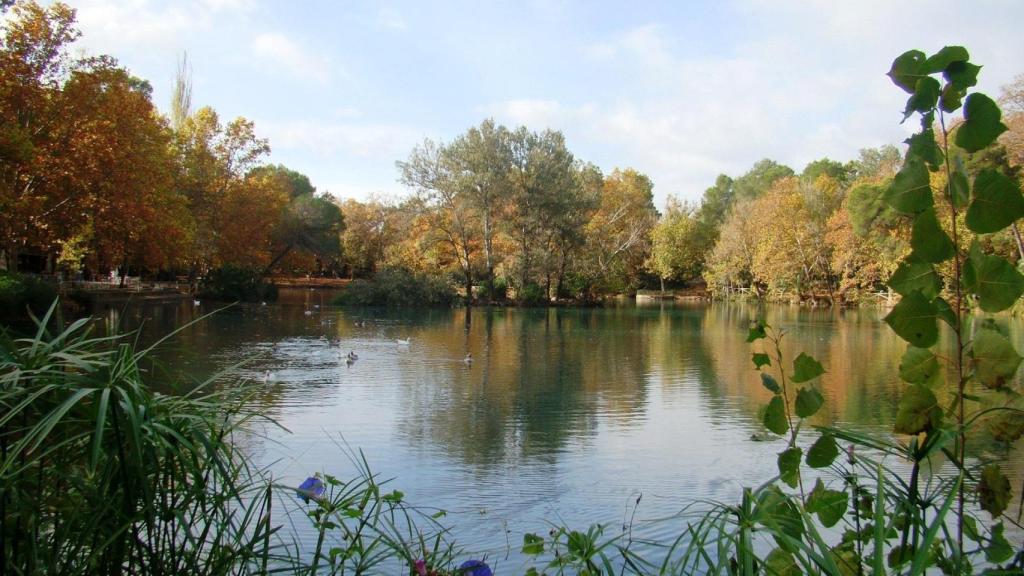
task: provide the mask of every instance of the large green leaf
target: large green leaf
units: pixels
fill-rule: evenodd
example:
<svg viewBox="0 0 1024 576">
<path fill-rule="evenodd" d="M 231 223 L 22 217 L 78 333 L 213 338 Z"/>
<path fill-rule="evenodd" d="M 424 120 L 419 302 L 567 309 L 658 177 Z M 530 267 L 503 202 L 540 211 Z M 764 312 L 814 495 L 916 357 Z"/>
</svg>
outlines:
<svg viewBox="0 0 1024 576">
<path fill-rule="evenodd" d="M 791 380 L 795 383 L 802 383 L 813 379 L 826 372 L 818 361 L 802 352 L 801 352 L 794 361 L 794 371 Z"/>
<path fill-rule="evenodd" d="M 941 279 L 932 264 L 925 262 L 913 257 L 909 257 L 900 263 L 896 270 L 888 280 L 888 285 L 903 297 L 917 289 L 928 298 L 935 298 L 940 293 L 942 285 Z"/>
<path fill-rule="evenodd" d="M 768 354 L 762 353 L 752 353 L 752 360 L 755 365 L 755 368 L 759 370 L 764 365 L 770 366 L 771 362 L 770 358 Z"/>
<path fill-rule="evenodd" d="M 937 105 L 941 90 L 941 85 L 937 79 L 926 76 L 919 79 L 915 86 L 915 91 L 908 100 L 904 112 L 904 120 L 910 116 L 915 112 L 920 112 L 925 113 L 934 109 Z"/>
<path fill-rule="evenodd" d="M 804 573 L 799 567 L 791 553 L 781 548 L 776 548 L 765 558 L 764 563 L 765 574 L 772 576 L 800 576 Z"/>
<path fill-rule="evenodd" d="M 756 507 L 753 515 L 755 522 L 785 534 L 791 538 L 799 540 L 804 535 L 804 526 L 801 514 L 790 498 L 774 485 L 763 490 L 758 494 Z"/>
<path fill-rule="evenodd" d="M 795 404 L 795 413 L 802 418 L 808 418 L 817 412 L 823 404 L 824 400 L 821 393 L 816 389 L 810 386 L 798 389 Z"/>
<path fill-rule="evenodd" d="M 986 312 L 999 312 L 1012 306 L 1024 292 L 1024 275 L 1002 257 L 982 254 L 978 246 L 974 243 L 964 269 L 964 284 L 968 291 L 977 296 L 979 307 Z"/>
<path fill-rule="evenodd" d="M 780 435 L 784 434 L 789 430 L 788 421 L 786 417 L 784 402 L 781 396 L 776 395 L 770 401 L 765 411 L 763 419 L 763 423 L 768 430 Z"/>
<path fill-rule="evenodd" d="M 1002 472 L 998 464 L 989 464 L 983 468 L 980 481 L 977 488 L 981 508 L 987 511 L 995 518 L 1002 514 L 1007 507 L 1012 495 L 1009 481 Z"/>
<path fill-rule="evenodd" d="M 918 434 L 925 431 L 929 431 L 939 426 L 942 419 L 942 412 L 933 393 L 927 388 L 921 385 L 915 384 L 906 389 L 899 402 L 894 431 L 903 434 Z"/>
<path fill-rule="evenodd" d="M 766 337 L 766 325 L 758 320 L 751 322 L 746 342 L 750 343 Z"/>
<path fill-rule="evenodd" d="M 993 330 L 983 329 L 978 331 L 973 340 L 971 347 L 971 354 L 976 379 L 989 388 L 1001 388 L 1014 376 L 1022 359 L 1010 341 L 1003 335 Z"/>
<path fill-rule="evenodd" d="M 916 112 L 927 114 L 933 111 L 937 106 L 941 92 L 941 85 L 938 80 L 929 76 L 925 76 L 918 79 L 914 92 L 908 99 L 904 111 L 904 121 Z"/>
<path fill-rule="evenodd" d="M 941 149 L 936 142 L 934 130 L 929 127 L 905 140 L 909 147 L 907 152 L 908 156 L 914 156 L 921 159 L 928 165 L 931 170 L 938 170 L 942 164 L 944 159 L 944 155 Z"/>
<path fill-rule="evenodd" d="M 1008 560 L 1014 555 L 1014 549 L 1004 535 L 1004 527 L 1003 522 L 998 522 L 991 528 L 989 542 L 985 549 L 986 560 L 993 563 L 1000 563 Z"/>
<path fill-rule="evenodd" d="M 845 514 L 848 502 L 848 496 L 845 492 L 826 489 L 820 478 L 816 482 L 815 487 L 808 496 L 806 507 L 808 512 L 816 514 L 824 526 L 829 528 L 837 524 Z"/>
<path fill-rule="evenodd" d="M 963 162 L 961 157 L 957 157 L 955 163 L 955 167 L 950 180 L 949 185 L 950 200 L 957 209 L 961 209 L 969 204 L 970 196 L 970 189 L 969 182 Z"/>
<path fill-rule="evenodd" d="M 522 554 L 535 555 L 543 553 L 544 549 L 544 539 L 536 534 L 530 533 L 525 533 L 523 539 Z"/>
<path fill-rule="evenodd" d="M 958 321 L 956 313 L 948 302 L 941 297 L 936 297 L 933 302 L 935 304 L 938 318 L 944 321 L 948 325 L 953 328 L 956 328 Z"/>
<path fill-rule="evenodd" d="M 808 450 L 806 462 L 811 468 L 824 468 L 830 466 L 838 455 L 839 451 L 834 436 L 828 433 L 823 433 Z"/>
<path fill-rule="evenodd" d="M 926 60 L 926 55 L 922 52 L 918 50 L 910 50 L 901 55 L 894 60 L 887 75 L 889 76 L 894 83 L 908 93 L 914 94 L 917 82 L 923 75 L 922 71 L 923 65 Z"/>
<path fill-rule="evenodd" d="M 896 334 L 913 345 L 920 348 L 927 348 L 935 344 L 938 338 L 937 312 L 934 304 L 919 291 L 915 290 L 903 297 L 884 319 Z"/>
<path fill-rule="evenodd" d="M 943 71 L 943 76 L 951 87 L 965 94 L 967 89 L 977 85 L 977 77 L 982 67 L 968 62 L 953 62 Z"/>
<path fill-rule="evenodd" d="M 955 140 L 956 145 L 969 152 L 976 152 L 988 146 L 1001 134 L 1008 129 L 1001 121 L 1001 112 L 996 103 L 982 93 L 976 92 L 967 96 L 964 112 L 965 121 L 957 129 Z"/>
<path fill-rule="evenodd" d="M 977 233 L 992 233 L 1003 229 L 1024 215 L 1024 196 L 1016 182 L 994 170 L 985 169 L 976 177 L 974 184 L 974 197 L 967 212 L 966 221 L 968 228 Z"/>
<path fill-rule="evenodd" d="M 780 479 L 789 486 L 794 488 L 797 486 L 799 478 L 799 467 L 802 454 L 802 450 L 798 447 L 792 447 L 785 450 L 778 455 L 777 464 L 780 475 Z"/>
<path fill-rule="evenodd" d="M 922 384 L 930 386 L 938 379 L 941 373 L 938 360 L 930 350 L 909 346 L 901 359 L 899 367 L 899 374 L 901 379 L 912 384 Z"/>
<path fill-rule="evenodd" d="M 969 53 L 963 46 L 945 46 L 935 54 L 927 58 L 921 67 L 921 71 L 926 74 L 932 74 L 945 71 L 949 65 L 958 62 L 965 62 L 969 60 Z"/>
<path fill-rule="evenodd" d="M 955 252 L 955 247 L 951 239 L 942 228 L 938 220 L 934 208 L 928 208 L 917 215 L 914 221 L 911 236 L 911 243 L 914 257 L 927 262 L 938 263 L 951 258 Z"/>
<path fill-rule="evenodd" d="M 942 73 L 947 83 L 943 89 L 940 101 L 940 106 L 944 112 L 952 112 L 961 107 L 963 99 L 969 88 L 977 85 L 977 76 L 981 67 L 966 61 L 954 61 L 949 64 Z"/>
<path fill-rule="evenodd" d="M 890 206 L 901 213 L 915 214 L 932 206 L 933 202 L 928 169 L 922 159 L 914 156 L 908 158 L 885 192 L 885 199 Z"/>
<path fill-rule="evenodd" d="M 966 94 L 966 90 L 959 89 L 951 83 L 947 83 L 943 89 L 940 97 L 939 106 L 942 111 L 947 113 L 951 113 L 962 107 L 962 99 Z"/>
</svg>

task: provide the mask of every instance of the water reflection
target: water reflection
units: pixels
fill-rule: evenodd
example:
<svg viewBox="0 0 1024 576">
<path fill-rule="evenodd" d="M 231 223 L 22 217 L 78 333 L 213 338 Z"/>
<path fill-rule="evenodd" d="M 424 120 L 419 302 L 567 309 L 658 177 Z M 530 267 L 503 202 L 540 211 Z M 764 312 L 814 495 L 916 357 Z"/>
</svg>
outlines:
<svg viewBox="0 0 1024 576">
<path fill-rule="evenodd" d="M 470 550 L 503 554 L 509 540 L 515 545 L 526 531 L 547 531 L 545 520 L 581 526 L 594 522 L 620 523 L 640 493 L 644 494 L 634 535 L 664 537 L 679 531 L 678 523 L 650 523 L 643 520 L 667 516 L 695 499 L 735 500 L 742 486 L 754 484 L 773 473 L 780 442 L 751 442 L 750 434 L 761 430 L 757 411 L 770 397 L 753 369 L 745 333 L 749 320 L 760 317 L 789 332 L 784 341 L 787 354 L 805 351 L 819 359 L 828 371 L 820 383 L 828 408 L 815 417 L 815 425 L 842 423 L 882 432 L 890 430 L 901 385 L 894 375 L 905 346 L 880 320 L 877 310 L 838 311 L 740 305 L 666 305 L 544 310 L 492 309 L 398 312 L 330 308 L 327 294 L 316 291 L 286 291 L 279 306 L 237 306 L 195 322 L 162 348 L 159 359 L 198 378 L 245 361 L 235 372 L 244 377 L 271 380 L 259 400 L 288 433 L 268 426 L 250 440 L 249 449 L 271 468 L 279 481 L 297 483 L 317 469 L 344 476 L 355 470 L 341 446 L 363 449 L 376 472 L 395 481 L 412 502 L 445 508 L 459 541 Z M 143 340 L 193 321 L 214 308 L 187 303 L 145 304 L 102 311 L 108 321 L 145 326 Z M 994 449 L 993 455 L 1007 457 L 1018 478 L 1024 473 L 1020 451 L 1009 454 Z M 353 364 L 344 361 L 349 350 L 360 356 Z"/>
</svg>

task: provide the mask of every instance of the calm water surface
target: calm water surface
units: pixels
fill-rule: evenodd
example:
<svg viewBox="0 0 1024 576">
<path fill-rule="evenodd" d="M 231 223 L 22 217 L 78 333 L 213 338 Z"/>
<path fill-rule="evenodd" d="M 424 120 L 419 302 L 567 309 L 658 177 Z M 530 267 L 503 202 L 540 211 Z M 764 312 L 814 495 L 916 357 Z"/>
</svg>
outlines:
<svg viewBox="0 0 1024 576">
<path fill-rule="evenodd" d="M 879 319 L 884 312 L 874 309 L 839 311 L 745 305 L 626 304 L 601 309 L 393 311 L 329 308 L 329 293 L 299 290 L 285 293 L 278 305 L 237 307 L 198 322 L 162 348 L 161 357 L 190 374 L 203 376 L 249 359 L 238 371 L 260 381 L 269 370 L 272 382 L 259 400 L 285 430 L 269 428 L 247 440 L 247 447 L 283 484 L 296 485 L 317 471 L 348 478 L 356 473 L 350 449 L 363 449 L 373 470 L 405 493 L 408 503 L 445 509 L 456 540 L 468 550 L 513 565 L 524 532 L 546 533 L 552 522 L 582 528 L 596 522 L 607 523 L 612 533 L 631 517 L 638 497 L 642 496 L 633 521 L 634 536 L 670 539 L 685 525 L 681 520 L 665 520 L 696 499 L 737 502 L 743 486 L 757 485 L 775 473 L 775 460 L 783 441 L 755 442 L 750 435 L 762 432 L 757 409 L 769 399 L 750 360 L 751 346 L 744 342 L 748 321 L 762 313 L 772 325 L 790 330 L 785 350 L 815 355 L 829 372 L 820 381 L 827 402 L 814 424 L 845 424 L 882 432 L 891 429 L 901 388 L 895 371 L 905 346 Z M 145 304 L 104 312 L 130 326 L 144 322 L 144 334 L 159 335 L 214 308 L 187 303 Z M 1023 475 L 1024 455 L 991 448 L 991 455 L 1006 459 L 1018 479 Z M 360 359 L 346 367 L 345 355 L 351 349 Z M 471 366 L 462 361 L 471 352 Z"/>
</svg>

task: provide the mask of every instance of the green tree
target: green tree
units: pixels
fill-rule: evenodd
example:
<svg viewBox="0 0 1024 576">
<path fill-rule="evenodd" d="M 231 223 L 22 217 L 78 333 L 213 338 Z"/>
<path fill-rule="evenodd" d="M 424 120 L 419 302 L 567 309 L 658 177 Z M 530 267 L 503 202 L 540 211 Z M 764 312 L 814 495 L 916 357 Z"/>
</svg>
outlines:
<svg viewBox="0 0 1024 576">
<path fill-rule="evenodd" d="M 778 180 L 795 174 L 791 168 L 769 159 L 762 159 L 754 164 L 750 170 L 735 180 L 732 185 L 735 200 L 755 199 L 767 191 Z"/>
<path fill-rule="evenodd" d="M 549 130 L 539 133 L 532 132 L 523 126 L 512 134 L 510 215 L 506 223 L 508 233 L 514 240 L 517 247 L 516 261 L 520 291 L 530 283 L 537 251 L 544 246 L 545 239 L 558 234 L 559 222 L 577 194 L 578 181 L 574 169 L 574 157 L 567 149 L 563 135 L 559 132 Z"/>
<path fill-rule="evenodd" d="M 424 236 L 432 244 L 442 243 L 458 266 L 463 277 L 467 305 L 471 305 L 473 280 L 473 259 L 479 248 L 481 234 L 479 214 L 474 203 L 460 184 L 458 169 L 443 143 L 436 143 L 428 139 L 421 145 L 414 148 L 407 160 L 397 162 L 402 182 L 416 191 L 416 202 L 410 205 L 419 208 L 420 221 L 425 223 L 432 233 Z M 422 239 L 418 236 L 414 239 L 417 243 Z M 449 260 L 443 256 L 440 260 Z"/>
<path fill-rule="evenodd" d="M 302 251 L 315 257 L 321 272 L 326 260 L 338 258 L 341 254 L 341 235 L 344 228 L 343 212 L 330 194 L 319 195 L 307 176 L 281 165 L 257 167 L 248 174 L 247 180 L 271 182 L 284 192 L 288 202 L 272 234 L 273 256 L 264 269 L 264 275 L 268 274 L 284 257 L 294 250 Z"/>
<path fill-rule="evenodd" d="M 492 119 L 487 119 L 478 127 L 471 128 L 464 134 L 455 139 L 444 151 L 452 164 L 456 185 L 479 216 L 486 270 L 487 292 L 488 302 L 494 299 L 493 289 L 496 258 L 494 243 L 500 211 L 507 206 L 513 188 L 510 180 L 512 163 L 512 136 L 504 126 L 496 125 Z"/>
<path fill-rule="evenodd" d="M 687 280 L 699 277 L 703 268 L 706 251 L 707 240 L 704 235 L 705 229 L 697 218 L 697 209 L 670 195 L 665 213 L 661 217 L 651 233 L 651 255 L 647 267 L 660 278 L 662 292 L 664 292 L 666 280 Z"/>
</svg>

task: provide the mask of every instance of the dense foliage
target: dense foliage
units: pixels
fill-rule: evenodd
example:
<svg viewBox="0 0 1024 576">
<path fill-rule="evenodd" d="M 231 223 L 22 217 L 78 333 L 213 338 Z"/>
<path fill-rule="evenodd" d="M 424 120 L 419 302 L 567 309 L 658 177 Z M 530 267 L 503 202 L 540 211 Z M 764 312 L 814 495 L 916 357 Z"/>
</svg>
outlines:
<svg viewBox="0 0 1024 576">
<path fill-rule="evenodd" d="M 26 320 L 32 315 L 39 317 L 44 314 L 56 296 L 56 291 L 53 286 L 35 277 L 6 272 L 0 272 L 0 323 L 22 320 Z"/>
<path fill-rule="evenodd" d="M 445 279 L 422 273 L 416 273 L 404 268 L 394 267 L 380 270 L 370 280 L 356 279 L 342 291 L 335 300 L 336 304 L 351 306 L 417 307 L 450 306 L 458 300 L 454 290 Z"/>
<path fill-rule="evenodd" d="M 180 71 L 170 121 L 155 110 L 148 81 L 134 77 L 109 56 L 79 56 L 73 45 L 80 35 L 75 26 L 75 11 L 60 2 L 44 7 L 32 1 L 15 2 L 5 13 L 0 38 L 0 150 L 0 267 L 38 272 L 66 271 L 71 275 L 99 276 L 117 268 L 123 274 L 187 273 L 197 278 L 210 268 L 229 265 L 313 272 L 331 268 L 339 254 L 341 213 L 331 196 L 317 193 L 304 176 L 279 166 L 264 166 L 270 144 L 257 136 L 253 123 L 241 117 L 225 124 L 210 107 L 191 110 L 191 89 L 187 66 Z"/>
<path fill-rule="evenodd" d="M 783 351 L 784 331 L 756 321 L 749 331 L 748 342 L 758 343 L 751 359 L 772 399 L 761 412 L 764 427 L 788 441 L 777 459 L 779 477 L 754 490 L 745 490 L 740 506 L 718 506 L 692 528 L 693 539 L 683 558 L 697 571 L 720 573 L 726 560 L 739 574 L 848 574 L 881 573 L 1018 574 L 1024 571 L 1024 546 L 1014 546 L 1005 535 L 1008 524 L 1020 527 L 1020 513 L 1009 506 L 1016 495 L 1000 464 L 985 453 L 972 453 L 970 438 L 985 434 L 1010 445 L 1024 433 L 1024 408 L 1016 374 L 1022 359 L 1006 333 L 989 315 L 1012 307 L 1024 291 L 1024 276 L 1008 260 L 981 246 L 1024 215 L 1024 198 L 1018 181 L 980 162 L 976 172 L 967 169 L 971 155 L 986 150 L 1006 128 L 997 105 L 983 93 L 971 92 L 981 67 L 970 62 L 966 49 L 953 45 L 929 57 L 914 49 L 895 59 L 888 76 L 909 95 L 904 118 L 920 115 L 920 131 L 907 139 L 908 148 L 899 170 L 888 184 L 862 189 L 860 201 L 906 238 L 910 246 L 886 282 L 901 298 L 884 320 L 908 345 L 899 367 L 899 377 L 907 384 L 899 401 L 892 437 L 875 437 L 842 427 L 824 428 L 811 445 L 800 437 L 802 428 L 826 403 L 815 382 L 826 370 L 816 360 L 802 353 L 791 360 Z M 948 129 L 951 116 L 962 109 L 963 120 Z M 714 545 L 719 555 L 711 560 L 700 554 Z M 891 465 L 889 458 L 909 463 L 909 470 Z M 827 469 L 828 475 L 811 475 L 807 469 Z M 846 458 L 840 458 L 840 441 L 846 444 Z"/>
<path fill-rule="evenodd" d="M 277 299 L 277 287 L 264 280 L 260 271 L 256 269 L 228 265 L 212 270 L 204 277 L 200 286 L 199 297 L 228 302 L 260 302 L 273 301 Z"/>
<path fill-rule="evenodd" d="M 653 183 L 644 175 L 632 169 L 616 170 L 606 177 L 594 166 L 575 159 L 559 132 L 547 130 L 537 134 L 524 127 L 512 130 L 488 120 L 447 144 L 428 141 L 412 151 L 408 160 L 398 163 L 403 181 L 417 193 L 399 209 L 408 213 L 409 234 L 395 236 L 392 249 L 383 251 L 384 260 L 412 268 L 457 270 L 463 279 L 464 293 L 470 294 L 475 283 L 483 284 L 488 301 L 496 297 L 489 289 L 497 276 L 504 276 L 521 294 L 537 294 L 530 284 L 541 287 L 540 302 L 564 295 L 583 299 L 595 293 L 632 292 L 641 285 L 653 227 L 658 216 L 653 204 Z"/>
</svg>

